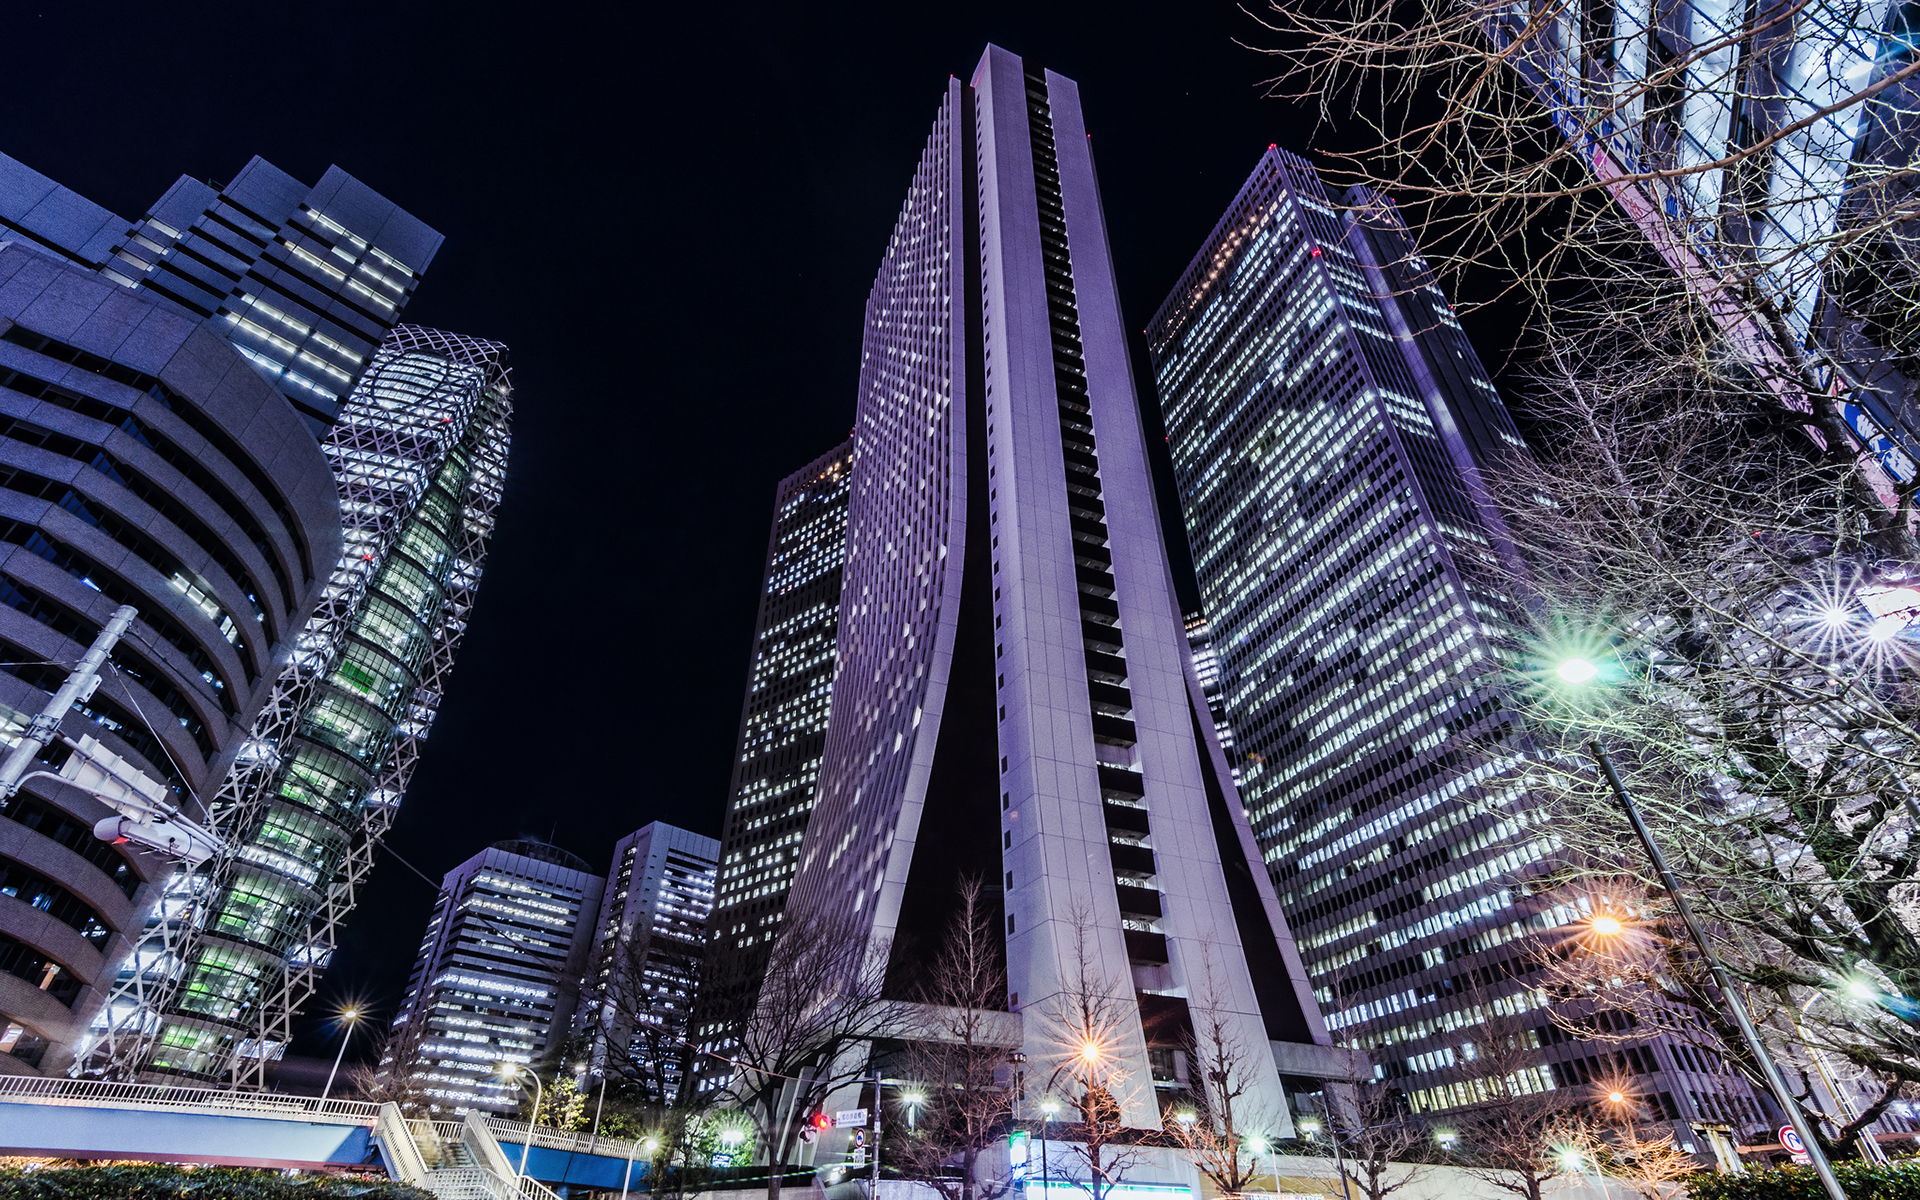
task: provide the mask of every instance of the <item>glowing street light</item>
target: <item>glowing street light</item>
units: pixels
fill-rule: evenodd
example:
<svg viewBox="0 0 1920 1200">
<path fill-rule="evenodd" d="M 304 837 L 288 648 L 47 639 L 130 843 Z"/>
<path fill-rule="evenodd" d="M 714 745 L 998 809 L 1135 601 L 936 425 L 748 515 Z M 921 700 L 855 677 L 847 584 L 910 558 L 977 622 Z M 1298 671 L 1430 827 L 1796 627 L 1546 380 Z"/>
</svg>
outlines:
<svg viewBox="0 0 1920 1200">
<path fill-rule="evenodd" d="M 1602 742 L 1596 737 L 1589 741 L 1588 748 L 1638 838 L 1656 874 L 1688 932 L 1739 1031 L 1752 1059 L 1760 1068 L 1768 1088 L 1804 1144 L 1806 1154 L 1830 1200 L 1847 1200 L 1810 1122 L 1758 1032 L 1735 985 L 1706 936 L 1632 796 L 1620 778 Z M 1590 659 L 1571 657 L 1562 660 L 1556 672 L 1566 682 L 1577 685 L 1593 681 L 1599 672 Z"/>
<path fill-rule="evenodd" d="M 925 1103 L 926 1098 L 924 1094 L 918 1091 L 911 1091 L 901 1096 L 901 1100 L 907 1107 L 909 1130 L 915 1129 L 916 1109 Z"/>
<path fill-rule="evenodd" d="M 1574 656 L 1563 660 L 1556 666 L 1556 673 L 1561 680 L 1567 683 L 1577 685 L 1588 683 L 1599 675 L 1599 667 L 1592 660 L 1584 657 Z"/>
<path fill-rule="evenodd" d="M 361 1015 L 357 1008 L 349 1007 L 338 1013 L 338 1019 L 345 1027 L 341 1045 L 323 1091 L 321 1099 L 326 1100 L 330 1095 L 331 1088 L 355 1026 Z"/>
<path fill-rule="evenodd" d="M 542 1082 L 538 1073 L 529 1069 L 523 1070 L 520 1064 L 509 1061 L 499 1063 L 498 1072 L 503 1080 L 512 1083 L 520 1080 L 523 1074 L 532 1076 L 535 1087 L 535 1105 L 527 1131 L 523 1138 L 523 1147 L 518 1174 L 521 1181 L 525 1181 L 527 1158 L 532 1139 L 532 1129 L 539 1115 L 542 1102 Z"/>
<path fill-rule="evenodd" d="M 1086 1063 L 1090 1065 L 1097 1062 L 1101 1056 L 1101 1050 L 1098 1044 L 1090 1039 L 1083 1043 L 1078 1056 Z"/>
<path fill-rule="evenodd" d="M 1624 1093 L 1618 1090 L 1613 1090 L 1608 1093 L 1607 1098 L 1609 1102 L 1617 1105 L 1625 1103 L 1626 1097 Z"/>
<path fill-rule="evenodd" d="M 1590 930 L 1595 934 L 1602 937 L 1613 937 L 1622 933 L 1625 927 L 1622 921 L 1617 917 L 1607 913 L 1599 913 L 1592 918 L 1589 924 Z"/>
</svg>

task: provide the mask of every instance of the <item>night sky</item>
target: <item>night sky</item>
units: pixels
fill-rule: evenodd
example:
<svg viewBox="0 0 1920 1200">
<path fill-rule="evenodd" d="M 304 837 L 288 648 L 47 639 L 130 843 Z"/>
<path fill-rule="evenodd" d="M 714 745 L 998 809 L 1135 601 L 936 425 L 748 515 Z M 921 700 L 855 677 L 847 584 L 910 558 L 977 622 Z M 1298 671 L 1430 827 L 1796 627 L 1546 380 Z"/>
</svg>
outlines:
<svg viewBox="0 0 1920 1200">
<path fill-rule="evenodd" d="M 517 408 L 507 494 L 470 631 L 390 847 L 435 878 L 494 839 L 550 837 L 603 869 L 614 838 L 654 819 L 719 834 L 776 480 L 845 437 L 853 417 L 863 303 L 949 74 L 967 79 L 989 40 L 1079 81 L 1128 323 L 1142 328 L 1269 143 L 1307 152 L 1314 118 L 1260 94 L 1276 63 L 1250 48 L 1273 38 L 1230 0 L 1143 4 L 892 4 L 876 8 L 747 3 L 616 6 L 363 3 L 300 5 L 0 3 L 8 64 L 0 76 L 0 150 L 131 219 L 181 174 L 224 183 L 255 153 L 310 183 L 334 162 L 447 235 L 404 319 L 503 341 L 512 348 Z M 315 1008 L 358 995 L 388 1013 L 398 999 L 435 892 L 389 855 L 375 873 Z M 1143 345 L 1135 369 L 1156 425 Z"/>
</svg>

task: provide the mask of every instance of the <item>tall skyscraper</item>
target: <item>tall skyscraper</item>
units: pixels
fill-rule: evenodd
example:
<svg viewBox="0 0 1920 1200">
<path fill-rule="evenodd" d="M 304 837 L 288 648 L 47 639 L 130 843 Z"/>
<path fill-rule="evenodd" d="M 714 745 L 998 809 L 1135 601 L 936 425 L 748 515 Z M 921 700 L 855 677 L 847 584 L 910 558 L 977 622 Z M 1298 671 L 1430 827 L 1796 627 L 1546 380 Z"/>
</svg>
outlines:
<svg viewBox="0 0 1920 1200">
<path fill-rule="evenodd" d="M 1389 202 L 1365 190 L 1330 195 L 1306 161 L 1270 147 L 1147 331 L 1183 510 L 1221 673 L 1221 703 L 1235 735 L 1246 808 L 1333 1036 L 1370 1054 L 1377 1072 L 1403 1087 L 1415 1112 L 1453 1107 L 1470 1099 L 1445 1074 L 1460 1060 L 1459 1029 L 1476 1024 L 1473 976 L 1492 980 L 1491 997 L 1510 1012 L 1536 1008 L 1523 939 L 1573 916 L 1528 897 L 1522 877 L 1554 850 L 1550 831 L 1539 826 L 1516 771 L 1529 744 L 1498 683 L 1494 641 L 1513 606 L 1472 567 L 1512 553 L 1484 474 L 1525 448 L 1495 389 Z M 1572 1086 L 1605 1069 L 1633 1075 L 1667 1118 L 1722 1119 L 1685 1100 L 1688 1093 L 1727 1096 L 1753 1118 L 1752 1097 L 1691 1069 L 1666 1043 L 1616 1051 L 1568 1041 L 1538 1012 L 1546 1060 L 1531 1087 Z"/>
<path fill-rule="evenodd" d="M 691 1022 L 712 908 L 720 845 L 717 840 L 656 821 L 616 842 L 607 885 L 598 914 L 579 1024 L 590 1035 L 589 1062 L 596 1073 L 633 1079 L 659 1104 L 677 1101 L 689 1058 Z"/>
<path fill-rule="evenodd" d="M 250 530 L 254 553 L 215 559 L 238 585 L 244 608 L 204 587 L 184 593 L 247 659 L 247 618 L 287 642 L 272 603 L 324 593 L 289 656 L 248 662 L 249 703 L 228 708 L 249 733 L 194 790 L 230 848 L 192 876 L 180 875 L 135 938 L 141 945 L 91 1025 L 90 1070 L 263 1080 L 264 1062 L 284 1051 L 295 1011 L 311 990 L 403 793 L 436 710 L 471 607 L 504 478 L 512 397 L 503 345 L 397 323 L 443 237 L 335 166 L 310 188 L 256 156 L 223 188 L 181 177 L 141 220 L 130 223 L 15 161 L 0 155 L 0 225 L 20 247 L 89 271 L 225 340 L 230 351 L 202 355 L 208 371 L 237 355 L 293 405 L 330 465 L 347 544 L 298 540 L 299 525 L 274 494 L 280 469 L 299 472 L 301 447 L 244 474 L 298 541 L 293 557 Z M 237 521 L 216 484 L 185 471 Z M 89 372 L 128 371 L 68 357 Z"/>
<path fill-rule="evenodd" d="M 446 874 L 394 1027 L 410 1031 L 405 1057 L 381 1062 L 382 1074 L 402 1075 L 429 1097 L 431 1109 L 444 1113 L 487 1112 L 511 1115 L 520 1109 L 521 1084 L 500 1078 L 499 1065 L 535 1063 L 567 1038 L 590 953 L 606 880 L 564 849 L 535 841 L 505 841 L 493 845 Z"/>
<path fill-rule="evenodd" d="M 1081 1048 L 1060 1015 L 1088 987 L 1118 1012 L 1098 1051 L 1116 1073 L 1115 1097 L 1128 1124 L 1158 1128 L 1161 1090 L 1209 1085 L 1185 1070 L 1184 1044 L 1201 1005 L 1243 1046 L 1275 1047 L 1249 1064 L 1243 1104 L 1270 1114 L 1275 1134 L 1289 1131 L 1279 1059 L 1291 1075 L 1338 1069 L 1205 713 L 1190 661 L 1152 488 L 1088 140 L 1075 83 L 989 46 L 970 84 L 951 79 L 867 304 L 834 687 L 822 766 L 789 907 L 850 919 L 872 954 L 892 953 L 898 988 L 945 928 L 959 874 L 989 879 L 1003 905 L 1009 1010 L 1020 1017 L 1024 1051 L 1036 1062 L 1058 1062 Z"/>
<path fill-rule="evenodd" d="M 506 469 L 512 401 L 505 346 L 438 331 L 401 325 L 384 342 L 321 444 L 339 485 L 345 550 L 236 763 L 212 799 L 213 819 L 231 846 L 193 879 L 180 879 L 180 899 L 147 932 L 146 976 L 123 976 L 97 1046 L 123 1072 L 257 1079 L 290 1040 L 292 1020 L 327 964 L 336 935 L 400 803 L 433 722 L 475 597 Z"/>
<path fill-rule="evenodd" d="M 37 770 L 57 769 L 73 739 L 90 735 L 170 790 L 172 802 L 204 821 L 197 799 L 216 790 L 322 589 L 311 564 L 339 555 L 339 517 L 329 465 L 293 411 L 212 332 L 141 295 L 25 246 L 0 242 L 0 657 L 0 723 L 12 744 L 121 604 L 138 609 L 138 619 L 115 648 L 101 687 L 69 713 Z M 92 831 L 108 807 L 79 789 L 37 774 L 0 811 L 0 1071 L 34 1069 L 57 1075 L 69 1065 L 171 867 L 155 856 L 105 844 Z"/>
<path fill-rule="evenodd" d="M 0 154 L 0 228 L 25 243 L 92 270 L 180 313 L 207 321 L 319 430 L 324 429 L 399 317 L 442 242 L 442 236 L 335 165 L 311 188 L 256 156 L 222 188 L 182 175 L 139 221 L 126 220 Z"/>
<path fill-rule="evenodd" d="M 844 562 L 852 444 L 849 440 L 782 480 L 776 491 L 774 515 L 721 850 L 697 1020 L 696 1039 L 705 1050 L 723 1053 L 732 1045 L 737 1025 L 751 1012 L 760 970 L 779 925 L 813 804 L 836 665 L 835 650 Z M 725 1082 L 724 1063 L 705 1056 L 694 1065 L 703 1089 Z"/>
</svg>

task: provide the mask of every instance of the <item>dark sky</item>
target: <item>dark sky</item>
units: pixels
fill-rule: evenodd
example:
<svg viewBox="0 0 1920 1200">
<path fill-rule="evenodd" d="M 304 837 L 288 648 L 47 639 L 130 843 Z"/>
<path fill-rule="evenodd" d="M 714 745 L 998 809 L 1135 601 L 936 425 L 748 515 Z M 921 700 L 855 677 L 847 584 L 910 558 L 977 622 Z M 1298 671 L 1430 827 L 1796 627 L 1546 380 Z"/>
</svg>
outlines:
<svg viewBox="0 0 1920 1200">
<path fill-rule="evenodd" d="M 405 319 L 504 341 L 513 349 L 517 408 L 509 484 L 474 620 L 390 845 L 435 878 L 494 839 L 545 836 L 600 865 L 616 837 L 654 819 L 719 833 L 775 481 L 843 438 L 852 421 L 863 302 L 949 74 L 967 78 L 990 39 L 1080 82 L 1128 323 L 1142 328 L 1269 142 L 1305 152 L 1313 119 L 1260 94 L 1274 61 L 1238 43 L 1271 44 L 1271 36 L 1230 0 L 1090 4 L 896 3 L 874 8 L 740 2 L 636 5 L 349 3 L 306 5 L 0 3 L 8 66 L 0 76 L 0 149 L 131 219 L 181 174 L 224 182 L 256 153 L 309 183 L 335 162 L 447 235 Z M 356 993 L 389 1012 L 403 985 L 434 891 L 390 857 L 376 872 L 321 995 L 325 1005 Z M 1135 366 L 1152 408 L 1142 349 Z"/>
</svg>

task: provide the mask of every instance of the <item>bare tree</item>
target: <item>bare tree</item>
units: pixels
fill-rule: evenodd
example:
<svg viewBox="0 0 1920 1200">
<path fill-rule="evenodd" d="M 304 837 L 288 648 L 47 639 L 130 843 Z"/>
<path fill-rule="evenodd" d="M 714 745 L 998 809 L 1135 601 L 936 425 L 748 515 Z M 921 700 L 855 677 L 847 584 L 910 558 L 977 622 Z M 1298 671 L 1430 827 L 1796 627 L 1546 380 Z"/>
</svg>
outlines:
<svg viewBox="0 0 1920 1200">
<path fill-rule="evenodd" d="M 1358 1069 L 1365 1061 L 1355 1057 L 1354 1068 L 1343 1083 L 1352 1103 L 1350 1109 L 1337 1100 L 1329 1106 L 1329 1136 L 1338 1139 L 1345 1175 L 1353 1194 L 1366 1200 L 1379 1200 L 1421 1181 L 1429 1170 L 1421 1161 L 1427 1156 L 1433 1137 L 1426 1123 L 1410 1115 L 1398 1089 Z"/>
<path fill-rule="evenodd" d="M 1630 934 L 1562 962 L 1560 988 L 1633 1011 L 1648 1028 L 1711 1044 L 1757 1083 L 1758 1071 L 1686 941 L 1673 935 L 1673 915 L 1589 750 L 1600 739 L 1633 792 L 1750 1004 L 1791 1064 L 1821 1054 L 1852 1073 L 1868 1094 L 1855 1119 L 1834 1114 L 1842 1143 L 1920 1082 L 1920 1043 L 1911 996 L 1920 993 L 1920 848 L 1915 819 L 1920 782 L 1920 647 L 1911 638 L 1920 556 L 1895 557 L 1840 465 L 1775 436 L 1781 419 L 1712 323 L 1605 308 L 1548 338 L 1545 362 L 1527 403 L 1541 432 L 1538 458 L 1511 463 L 1499 487 L 1526 573 L 1490 583 L 1527 601 L 1507 659 L 1515 702 L 1532 730 L 1531 778 L 1573 863 L 1566 877 L 1585 905 L 1630 914 Z M 1570 688 L 1557 668 L 1571 657 L 1592 663 L 1598 678 Z"/>
<path fill-rule="evenodd" d="M 769 1164 L 768 1197 L 778 1200 L 783 1167 L 792 1160 L 808 1121 L 834 1092 L 863 1078 L 872 1040 L 898 1032 L 903 1014 L 902 1005 L 883 997 L 886 947 L 870 947 L 860 925 L 842 915 L 790 908 L 759 983 L 759 1001 L 740 1037 L 727 1094 L 753 1119 Z"/>
<path fill-rule="evenodd" d="M 1870 0 L 1764 0 L 1744 6 L 1686 6 L 1666 0 L 1533 0 L 1519 5 L 1491 0 L 1314 0 L 1274 3 L 1267 14 L 1283 65 L 1273 93 L 1345 127 L 1340 143 L 1325 147 L 1340 174 L 1392 196 L 1441 277 L 1488 274 L 1531 298 L 1544 321 L 1572 282 L 1661 276 L 1681 286 L 1639 290 L 1634 306 L 1686 305 L 1712 320 L 1780 415 L 1795 415 L 1836 459 L 1854 458 L 1863 492 L 1904 511 L 1886 527 L 1905 526 L 1913 497 L 1873 461 L 1838 405 L 1852 384 L 1844 373 L 1829 387 L 1822 356 L 1864 377 L 1881 356 L 1841 348 L 1863 330 L 1908 375 L 1920 374 L 1920 199 L 1911 145 L 1920 61 L 1874 62 L 1887 10 Z"/>
<path fill-rule="evenodd" d="M 1553 1087 L 1529 1013 L 1538 1001 L 1524 993 L 1496 994 L 1487 979 L 1476 979 L 1467 996 L 1477 1019 L 1449 1074 L 1453 1092 L 1466 1106 L 1448 1114 L 1441 1137 L 1465 1170 L 1496 1187 L 1531 1200 L 1540 1200 L 1547 1182 L 1561 1175 L 1579 1173 L 1592 1165 L 1581 1156 L 1591 1123 L 1576 1097 Z"/>
<path fill-rule="evenodd" d="M 1199 985 L 1188 1001 L 1194 1025 L 1186 1040 L 1190 1069 L 1204 1081 L 1187 1099 L 1173 1101 L 1162 1114 L 1163 1123 L 1187 1158 L 1224 1195 L 1243 1193 L 1260 1173 L 1249 1133 L 1272 1128 L 1277 1114 L 1253 1107 L 1249 1095 L 1256 1077 L 1257 1056 L 1271 1056 L 1268 1046 L 1249 1046 L 1237 1032 L 1239 1025 L 1220 1005 L 1221 990 L 1210 946 L 1203 950 Z"/>
<path fill-rule="evenodd" d="M 1010 1182 L 980 1178 L 980 1156 L 1003 1138 L 1013 1115 L 1014 1091 L 1007 1085 L 1008 1047 L 995 1035 L 1005 1013 L 1006 977 L 998 927 L 981 901 L 981 883 L 976 879 L 963 879 L 959 886 L 960 905 L 921 989 L 918 1010 L 906 1031 L 912 1040 L 902 1059 L 918 1093 L 910 1129 L 894 1141 L 889 1157 L 908 1176 L 929 1185 L 949 1200 L 996 1200 L 1010 1189 Z"/>
<path fill-rule="evenodd" d="M 1040 1009 L 1049 1040 L 1060 1049 L 1042 1098 L 1058 1095 L 1075 1116 L 1058 1129 L 1059 1137 L 1071 1143 L 1068 1163 L 1060 1170 L 1060 1178 L 1086 1191 L 1090 1200 L 1105 1200 L 1122 1177 L 1145 1158 L 1145 1148 L 1123 1118 L 1126 1103 L 1137 1099 L 1138 1082 L 1130 1078 L 1114 1052 L 1135 1016 L 1130 980 L 1123 983 L 1106 976 L 1090 942 L 1094 926 L 1091 914 L 1078 910 L 1069 916 L 1075 951 L 1062 989 Z"/>
<path fill-rule="evenodd" d="M 647 1104 L 662 1108 L 686 1105 L 692 1050 L 682 1034 L 694 1001 L 702 955 L 701 945 L 649 927 L 616 929 L 598 949 L 602 985 L 585 1001 L 591 1006 L 584 1026 L 590 1040 L 580 1053 L 610 1077 L 645 1096 Z"/>
<path fill-rule="evenodd" d="M 371 1062 L 361 1062 L 349 1065 L 344 1072 L 347 1085 L 358 1098 L 375 1103 L 394 1103 L 408 1116 L 423 1116 L 433 1100 L 421 1074 L 419 1056 L 427 1031 L 425 1019 L 416 1017 L 401 1019 L 389 1027 L 377 1044 Z"/>
</svg>

